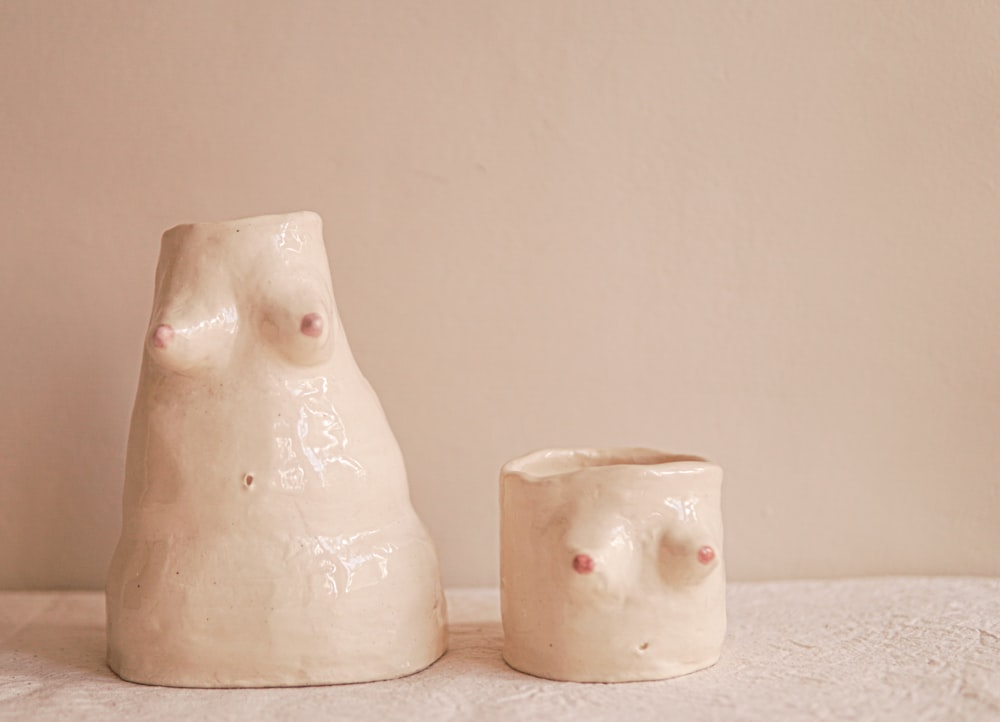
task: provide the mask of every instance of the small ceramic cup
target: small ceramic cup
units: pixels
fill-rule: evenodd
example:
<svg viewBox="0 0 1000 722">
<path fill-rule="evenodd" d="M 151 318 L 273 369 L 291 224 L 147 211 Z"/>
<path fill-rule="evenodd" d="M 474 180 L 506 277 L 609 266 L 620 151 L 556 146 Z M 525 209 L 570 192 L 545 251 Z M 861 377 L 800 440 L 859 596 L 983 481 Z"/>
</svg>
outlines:
<svg viewBox="0 0 1000 722">
<path fill-rule="evenodd" d="M 501 589 L 505 660 L 512 668 L 540 677 L 577 682 L 616 682 L 665 679 L 708 667 L 718 660 L 726 628 L 725 591 L 720 500 L 722 469 L 697 456 L 674 455 L 642 448 L 542 450 L 508 462 L 501 470 Z"/>
</svg>

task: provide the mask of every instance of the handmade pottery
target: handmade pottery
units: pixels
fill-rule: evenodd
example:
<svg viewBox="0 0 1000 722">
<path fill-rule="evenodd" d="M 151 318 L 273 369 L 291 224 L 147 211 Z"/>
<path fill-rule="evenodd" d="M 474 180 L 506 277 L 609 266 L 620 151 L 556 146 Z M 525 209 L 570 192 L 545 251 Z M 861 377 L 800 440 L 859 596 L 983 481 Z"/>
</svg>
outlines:
<svg viewBox="0 0 1000 722">
<path fill-rule="evenodd" d="M 719 657 L 726 627 L 720 498 L 722 469 L 698 457 L 672 455 L 648 449 L 559 449 L 540 451 L 511 461 L 501 470 L 501 590 L 505 661 L 516 669 L 539 677 L 580 682 L 615 682 L 660 679 L 685 674 L 714 664 Z"/>
<path fill-rule="evenodd" d="M 376 680 L 411 674 L 431 664 L 445 650 L 445 609 L 435 548 L 410 504 L 403 458 L 375 395 L 354 361 L 334 301 L 320 218 L 312 212 L 179 226 L 163 234 L 153 307 L 129 437 L 123 505 L 123 530 L 111 565 L 107 587 L 108 657 L 111 668 L 126 680 L 161 685 L 203 687 L 311 685 Z"/>
</svg>

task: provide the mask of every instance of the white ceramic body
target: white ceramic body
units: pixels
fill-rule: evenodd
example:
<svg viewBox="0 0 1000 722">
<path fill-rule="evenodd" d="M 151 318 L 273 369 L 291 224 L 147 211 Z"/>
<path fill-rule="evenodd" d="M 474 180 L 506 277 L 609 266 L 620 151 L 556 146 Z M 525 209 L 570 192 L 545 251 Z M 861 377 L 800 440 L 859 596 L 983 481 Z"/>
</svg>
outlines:
<svg viewBox="0 0 1000 722">
<path fill-rule="evenodd" d="M 527 455 L 506 464 L 501 472 L 501 590 L 505 661 L 520 671 L 550 679 L 585 682 L 615 682 L 661 679 L 685 674 L 714 664 L 719 657 L 726 629 L 724 568 L 722 556 L 721 469 L 697 457 L 675 456 L 647 449 L 554 449 Z"/>
<path fill-rule="evenodd" d="M 175 227 L 163 235 L 153 308 L 129 438 L 123 506 L 123 527 L 107 582 L 108 654 L 110 667 L 126 680 L 163 685 L 201 687 L 312 685 L 376 680 L 411 674 L 434 662 L 445 650 L 445 609 L 435 548 L 410 503 L 402 455 L 374 393 L 355 363 L 335 306 L 319 216 L 305 212 Z"/>
</svg>

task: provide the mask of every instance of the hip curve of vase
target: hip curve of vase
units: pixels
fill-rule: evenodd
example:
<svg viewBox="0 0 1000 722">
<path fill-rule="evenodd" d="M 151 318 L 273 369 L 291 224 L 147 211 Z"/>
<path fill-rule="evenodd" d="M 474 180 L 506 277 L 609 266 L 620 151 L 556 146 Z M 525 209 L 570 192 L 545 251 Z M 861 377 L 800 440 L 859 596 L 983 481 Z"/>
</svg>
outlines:
<svg viewBox="0 0 1000 722">
<path fill-rule="evenodd" d="M 618 449 L 553 449 L 540 451 L 508 462 L 501 471 L 501 599 L 504 636 L 503 658 L 514 668 L 540 677 L 579 682 L 618 682 L 661 679 L 681 675 L 712 665 L 718 660 L 726 630 L 725 592 L 720 497 L 723 470 L 699 457 L 674 455 L 648 449 L 622 448 Z"/>
<path fill-rule="evenodd" d="M 180 225 L 163 234 L 152 312 L 129 436 L 123 502 L 123 527 L 107 581 L 108 661 L 124 680 L 161 685 L 197 687 L 293 686 L 369 681 L 408 675 L 433 663 L 446 649 L 445 606 L 435 546 L 411 506 L 402 455 L 376 396 L 355 363 L 335 305 L 319 215 L 308 211 L 218 223 Z"/>
</svg>

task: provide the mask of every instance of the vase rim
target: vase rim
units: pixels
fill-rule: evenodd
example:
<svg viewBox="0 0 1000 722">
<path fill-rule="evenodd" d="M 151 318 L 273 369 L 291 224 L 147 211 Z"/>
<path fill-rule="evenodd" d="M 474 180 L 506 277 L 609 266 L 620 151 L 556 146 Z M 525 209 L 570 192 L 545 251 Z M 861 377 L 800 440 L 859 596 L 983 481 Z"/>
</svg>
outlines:
<svg viewBox="0 0 1000 722">
<path fill-rule="evenodd" d="M 236 231 L 237 229 L 251 227 L 257 229 L 278 226 L 284 223 L 295 222 L 305 224 L 322 223 L 321 217 L 317 212 L 309 210 L 301 210 L 282 213 L 267 214 L 217 221 L 200 221 L 178 224 L 164 231 L 164 237 L 182 233 L 186 235 L 198 231 Z"/>
</svg>

